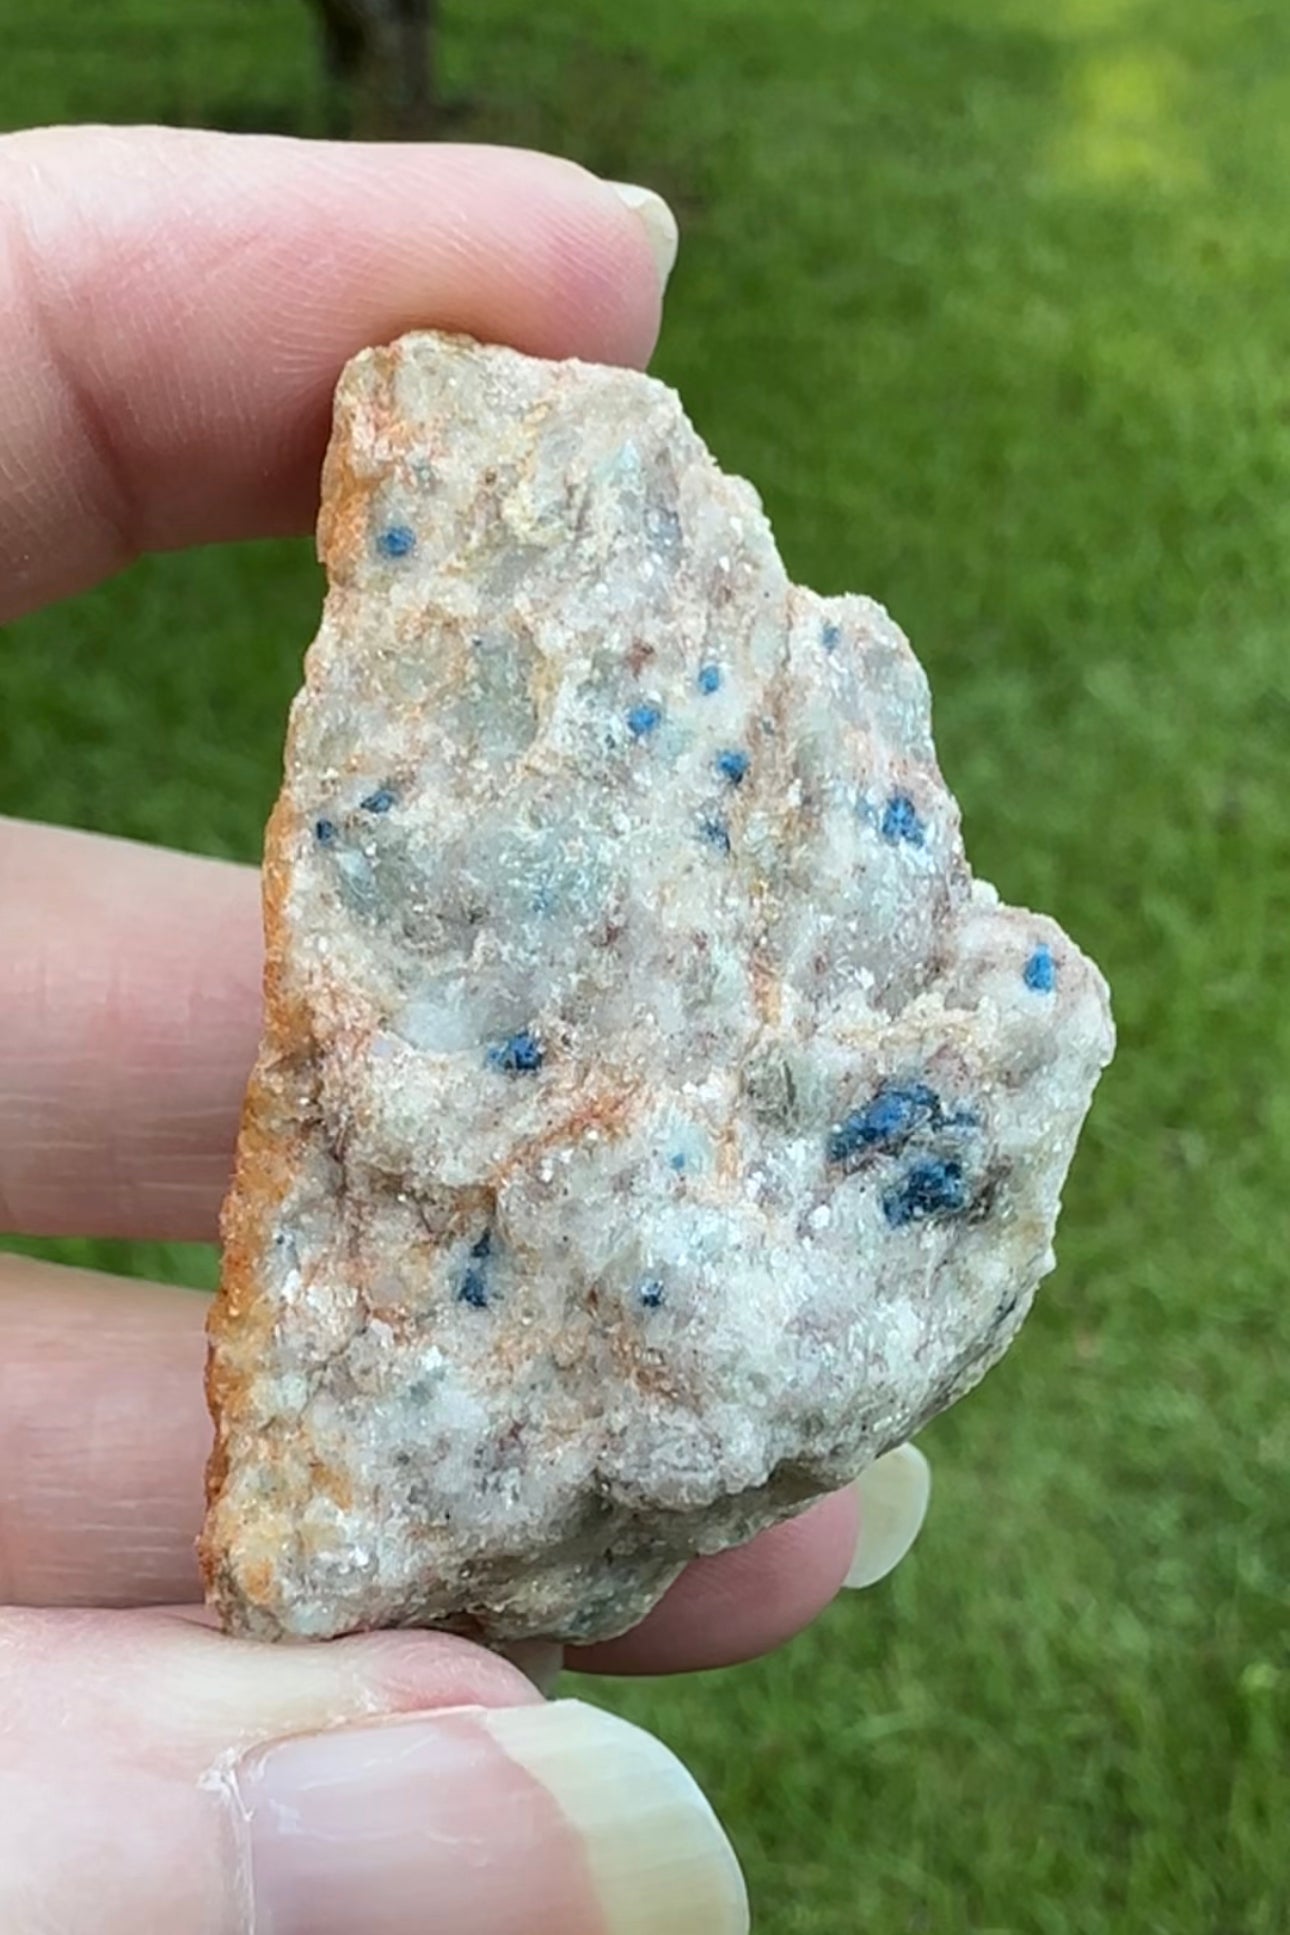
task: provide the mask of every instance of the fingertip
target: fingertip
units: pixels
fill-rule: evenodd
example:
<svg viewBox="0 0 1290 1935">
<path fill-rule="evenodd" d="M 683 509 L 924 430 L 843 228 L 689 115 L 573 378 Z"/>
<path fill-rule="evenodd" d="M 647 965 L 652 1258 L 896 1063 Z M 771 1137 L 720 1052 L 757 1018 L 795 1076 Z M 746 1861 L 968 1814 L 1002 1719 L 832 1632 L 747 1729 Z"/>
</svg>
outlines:
<svg viewBox="0 0 1290 1935">
<path fill-rule="evenodd" d="M 693 1561 L 646 1619 L 628 1635 L 596 1646 L 568 1650 L 565 1665 L 571 1671 L 621 1674 L 674 1673 L 737 1664 L 770 1652 L 810 1624 L 838 1593 L 850 1567 L 857 1540 L 859 1505 L 851 1488 L 822 1499 L 801 1514 L 763 1532 L 745 1545 Z"/>
<path fill-rule="evenodd" d="M 622 202 L 633 212 L 644 229 L 652 254 L 660 292 L 665 291 L 678 255 L 680 238 L 677 220 L 668 204 L 657 192 L 642 185 L 615 182 L 609 184 Z"/>
<path fill-rule="evenodd" d="M 642 369 L 647 366 L 658 340 L 665 292 L 680 240 L 675 220 L 663 199 L 652 191 L 604 181 L 574 164 L 561 164 L 551 184 L 576 184 L 576 193 L 553 196 L 545 211 L 549 217 L 533 269 L 531 314 L 517 317 L 505 335 L 490 334 L 534 355 L 580 359 Z M 525 246 L 537 255 L 538 238 L 529 232 Z M 516 157 L 504 150 L 510 167 Z"/>
<path fill-rule="evenodd" d="M 89 1613 L 90 1620 L 115 1620 L 117 1632 L 134 1631 L 146 1643 L 157 1643 L 164 1634 L 167 1654 L 194 1688 L 206 1687 L 209 1697 L 198 1702 L 205 1717 L 244 1707 L 263 1716 L 263 1733 L 288 1733 L 375 1716 L 395 1716 L 449 1707 L 512 1708 L 541 1702 L 542 1695 L 522 1665 L 454 1634 L 418 1629 L 384 1629 L 350 1634 L 325 1643 L 266 1645 L 263 1641 L 226 1635 L 210 1608 L 189 1606 L 109 1615 Z M 56 1633 L 62 1615 L 49 1615 Z"/>
<path fill-rule="evenodd" d="M 542 1669 L 547 1664 L 545 1647 L 507 1657 L 454 1635 L 427 1630 L 391 1629 L 353 1635 L 330 1643 L 320 1650 L 336 1655 L 337 1662 L 368 1701 L 372 1712 L 395 1714 L 442 1706 L 515 1707 L 539 1702 L 543 1696 L 531 1667 Z"/>
<path fill-rule="evenodd" d="M 324 176 L 334 221 L 339 216 L 340 240 L 364 256 L 369 278 L 333 290 L 341 318 L 354 317 L 344 355 L 417 326 L 453 329 L 533 354 L 644 367 L 657 340 L 665 275 L 660 275 L 656 211 L 626 200 L 617 187 L 568 159 L 515 148 L 449 144 L 334 144 L 290 142 L 304 175 Z M 294 215 L 307 228 L 318 219 L 318 196 L 306 190 Z M 370 313 L 385 293 L 385 326 L 374 332 Z"/>
</svg>

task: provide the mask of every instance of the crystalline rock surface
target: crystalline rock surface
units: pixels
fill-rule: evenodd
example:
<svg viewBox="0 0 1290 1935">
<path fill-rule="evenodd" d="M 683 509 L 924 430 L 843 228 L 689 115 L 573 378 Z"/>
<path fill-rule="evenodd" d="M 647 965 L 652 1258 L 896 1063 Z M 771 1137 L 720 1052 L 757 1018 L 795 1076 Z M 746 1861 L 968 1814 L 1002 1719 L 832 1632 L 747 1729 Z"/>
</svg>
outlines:
<svg viewBox="0 0 1290 1935">
<path fill-rule="evenodd" d="M 1048 1268 L 1060 1189 L 1112 1033 L 1103 979 L 1050 919 L 1007 907 L 967 870 L 955 807 L 934 760 L 926 677 L 886 611 L 864 596 L 822 598 L 789 583 L 753 488 L 719 471 L 668 389 L 645 376 L 421 334 L 355 358 L 339 385 L 319 535 L 331 589 L 290 723 L 283 790 L 266 835 L 266 1030 L 244 1111 L 207 1378 L 217 1429 L 202 1554 L 211 1595 L 230 1631 L 269 1638 L 323 1636 L 379 1625 L 438 1625 L 496 1643 L 530 1635 L 589 1642 L 638 1622 L 693 1554 L 728 1547 L 843 1483 L 966 1391 L 1006 1349 Z"/>
</svg>

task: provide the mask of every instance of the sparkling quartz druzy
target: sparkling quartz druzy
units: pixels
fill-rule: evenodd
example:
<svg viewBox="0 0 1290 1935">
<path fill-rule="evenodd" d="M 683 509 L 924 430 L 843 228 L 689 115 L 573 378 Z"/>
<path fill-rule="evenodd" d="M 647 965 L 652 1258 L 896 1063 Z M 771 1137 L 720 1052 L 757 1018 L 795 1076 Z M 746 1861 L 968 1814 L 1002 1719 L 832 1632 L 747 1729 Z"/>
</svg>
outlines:
<svg viewBox="0 0 1290 1935">
<path fill-rule="evenodd" d="M 212 1319 L 209 1387 L 217 1428 L 203 1556 L 213 1597 L 230 1629 L 274 1638 L 399 1623 L 445 1625 L 488 1638 L 609 1636 L 641 1618 L 692 1554 L 733 1544 L 845 1480 L 971 1387 L 1006 1348 L 1048 1267 L 1062 1181 L 1112 1035 L 1102 978 L 1050 920 L 1003 905 L 965 866 L 957 812 L 934 761 L 926 679 L 883 609 L 864 597 L 824 599 L 789 585 L 753 489 L 719 472 L 668 390 L 650 378 L 421 334 L 354 360 L 339 389 L 319 538 L 332 586 L 290 724 L 284 787 L 266 837 L 267 1015 L 225 1217 L 225 1276 Z"/>
</svg>

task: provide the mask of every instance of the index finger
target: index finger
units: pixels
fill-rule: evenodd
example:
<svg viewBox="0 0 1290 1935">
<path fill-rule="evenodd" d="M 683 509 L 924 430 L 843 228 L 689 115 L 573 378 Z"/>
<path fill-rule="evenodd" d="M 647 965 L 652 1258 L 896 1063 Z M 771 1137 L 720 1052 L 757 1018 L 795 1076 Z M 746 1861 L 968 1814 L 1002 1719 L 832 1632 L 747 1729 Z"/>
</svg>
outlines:
<svg viewBox="0 0 1290 1935">
<path fill-rule="evenodd" d="M 418 325 L 455 329 L 542 355 L 641 364 L 656 336 L 662 279 L 647 223 L 615 189 L 567 162 L 521 151 L 440 145 L 353 145 L 161 129 L 39 129 L 0 140 L 0 622 L 91 584 L 147 550 L 302 530 L 312 521 L 335 377 L 351 353 Z"/>
</svg>

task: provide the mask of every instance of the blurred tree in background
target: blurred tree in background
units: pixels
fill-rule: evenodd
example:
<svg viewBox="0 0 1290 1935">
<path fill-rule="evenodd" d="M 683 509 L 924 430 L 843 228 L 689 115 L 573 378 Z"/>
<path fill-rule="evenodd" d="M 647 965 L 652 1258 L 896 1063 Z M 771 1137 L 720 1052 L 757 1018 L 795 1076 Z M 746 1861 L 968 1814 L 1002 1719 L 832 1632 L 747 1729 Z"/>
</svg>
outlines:
<svg viewBox="0 0 1290 1935">
<path fill-rule="evenodd" d="M 439 0 L 310 0 L 320 31 L 329 116 L 333 133 L 392 139 L 425 137 L 432 132 L 435 119 L 434 33 Z"/>
</svg>

